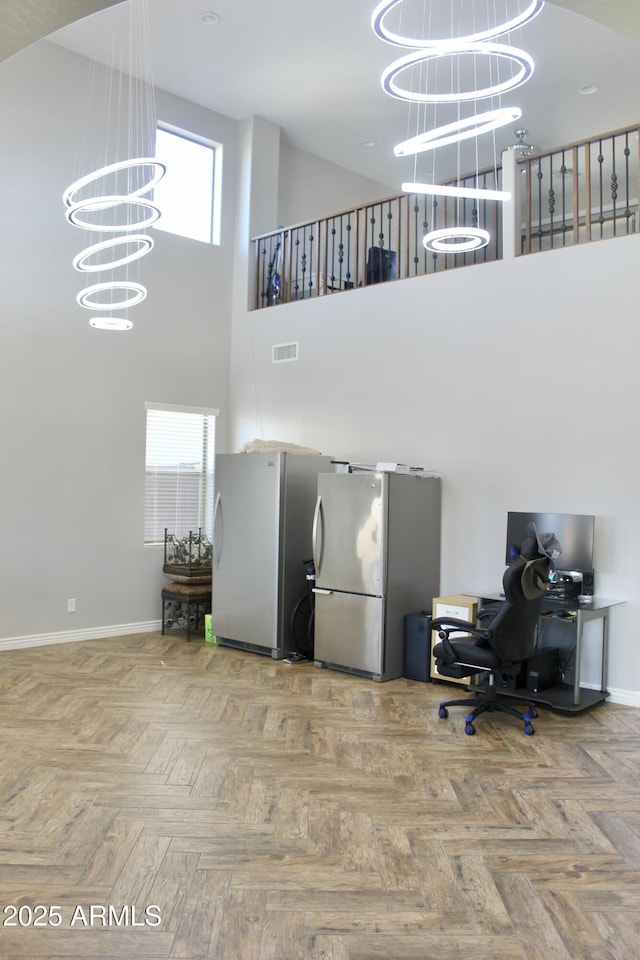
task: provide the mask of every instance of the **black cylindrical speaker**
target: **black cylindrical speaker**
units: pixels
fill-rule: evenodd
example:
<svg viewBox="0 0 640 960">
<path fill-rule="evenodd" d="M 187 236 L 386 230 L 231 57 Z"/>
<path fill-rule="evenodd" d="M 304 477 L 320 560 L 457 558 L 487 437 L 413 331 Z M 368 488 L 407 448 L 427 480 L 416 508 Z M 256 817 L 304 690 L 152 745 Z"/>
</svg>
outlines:
<svg viewBox="0 0 640 960">
<path fill-rule="evenodd" d="M 585 596 L 594 596 L 594 575 L 592 571 L 587 572 L 583 572 L 583 576 L 581 594 Z"/>
</svg>

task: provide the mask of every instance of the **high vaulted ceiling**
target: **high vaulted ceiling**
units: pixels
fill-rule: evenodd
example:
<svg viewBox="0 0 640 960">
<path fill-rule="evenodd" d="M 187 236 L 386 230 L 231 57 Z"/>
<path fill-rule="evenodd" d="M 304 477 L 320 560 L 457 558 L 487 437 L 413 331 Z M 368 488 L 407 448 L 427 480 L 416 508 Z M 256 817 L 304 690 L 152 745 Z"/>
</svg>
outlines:
<svg viewBox="0 0 640 960">
<path fill-rule="evenodd" d="M 377 0 L 166 0 L 149 0 L 154 81 L 156 86 L 237 120 L 254 113 L 280 125 L 289 143 L 393 187 L 417 173 L 413 159 L 395 159 L 392 146 L 412 133 L 417 120 L 407 103 L 386 96 L 380 86 L 380 72 L 403 52 L 378 40 L 368 22 Z M 640 121 L 636 104 L 640 87 L 640 4 L 635 0 L 554 0 L 510 41 L 525 48 L 536 60 L 536 72 L 526 85 L 500 97 L 500 105 L 522 107 L 522 120 L 495 133 L 496 151 L 514 142 L 516 125 L 528 129 L 528 140 L 545 149 Z M 0 60 L 68 22 L 72 24 L 52 35 L 56 43 L 109 64 L 109 39 L 118 22 L 127 15 L 127 4 L 117 0 L 4 0 L 0 9 Z M 493 137 L 479 137 L 485 163 L 489 148 L 493 154 Z M 522 8 L 525 0 L 500 0 L 507 9 Z M 207 24 L 201 19 L 208 6 L 220 19 Z M 599 88 L 591 97 L 578 92 L 585 84 Z M 468 8 L 485 0 L 464 0 Z M 445 170 L 430 171 L 440 180 Z M 447 122 L 443 111 L 436 123 Z M 438 5 L 445 0 L 424 0 Z"/>
</svg>

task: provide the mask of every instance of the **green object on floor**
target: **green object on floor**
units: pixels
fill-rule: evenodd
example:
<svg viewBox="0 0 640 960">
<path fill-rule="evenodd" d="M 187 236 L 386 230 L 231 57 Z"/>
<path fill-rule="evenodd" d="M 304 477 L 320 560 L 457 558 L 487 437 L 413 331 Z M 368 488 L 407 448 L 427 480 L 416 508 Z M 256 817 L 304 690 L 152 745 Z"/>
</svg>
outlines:
<svg viewBox="0 0 640 960">
<path fill-rule="evenodd" d="M 205 642 L 213 644 L 217 644 L 217 639 L 216 635 L 212 633 L 211 614 L 205 614 L 204 620 L 205 622 Z"/>
</svg>

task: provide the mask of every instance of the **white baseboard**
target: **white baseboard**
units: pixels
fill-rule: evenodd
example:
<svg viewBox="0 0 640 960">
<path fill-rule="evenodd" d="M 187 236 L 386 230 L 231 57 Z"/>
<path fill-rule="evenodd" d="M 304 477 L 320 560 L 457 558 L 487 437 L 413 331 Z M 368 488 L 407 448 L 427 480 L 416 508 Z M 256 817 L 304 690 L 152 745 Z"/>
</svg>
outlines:
<svg viewBox="0 0 640 960">
<path fill-rule="evenodd" d="M 620 690 L 609 687 L 609 693 L 608 702 L 611 702 L 636 707 L 640 707 L 640 692 L 636 691 Z"/>
<path fill-rule="evenodd" d="M 640 707 L 640 691 L 635 691 L 625 690 L 607 687 L 609 694 L 605 702 L 609 702 L 636 707 Z M 591 690 L 601 690 L 600 686 L 588 683 L 583 683 L 580 688 Z"/>
<path fill-rule="evenodd" d="M 0 652 L 4 650 L 25 648 L 46 645 L 81 641 L 86 640 L 160 631 L 162 627 L 161 620 L 147 622 L 90 628 L 45 634 L 38 634 L 19 637 L 0 638 Z"/>
</svg>

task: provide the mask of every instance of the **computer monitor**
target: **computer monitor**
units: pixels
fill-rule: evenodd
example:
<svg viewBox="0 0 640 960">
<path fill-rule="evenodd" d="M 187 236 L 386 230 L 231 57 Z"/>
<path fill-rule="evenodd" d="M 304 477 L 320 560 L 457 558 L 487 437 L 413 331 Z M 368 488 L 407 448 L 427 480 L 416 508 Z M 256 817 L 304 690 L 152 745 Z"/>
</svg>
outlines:
<svg viewBox="0 0 640 960">
<path fill-rule="evenodd" d="M 507 516 L 506 563 L 510 564 L 520 553 L 521 546 L 526 536 L 529 523 L 534 522 L 539 533 L 554 533 L 563 551 L 554 564 L 556 571 L 571 571 L 594 572 L 594 539 L 595 517 L 590 515 L 582 515 L 539 513 L 509 512 Z"/>
</svg>

